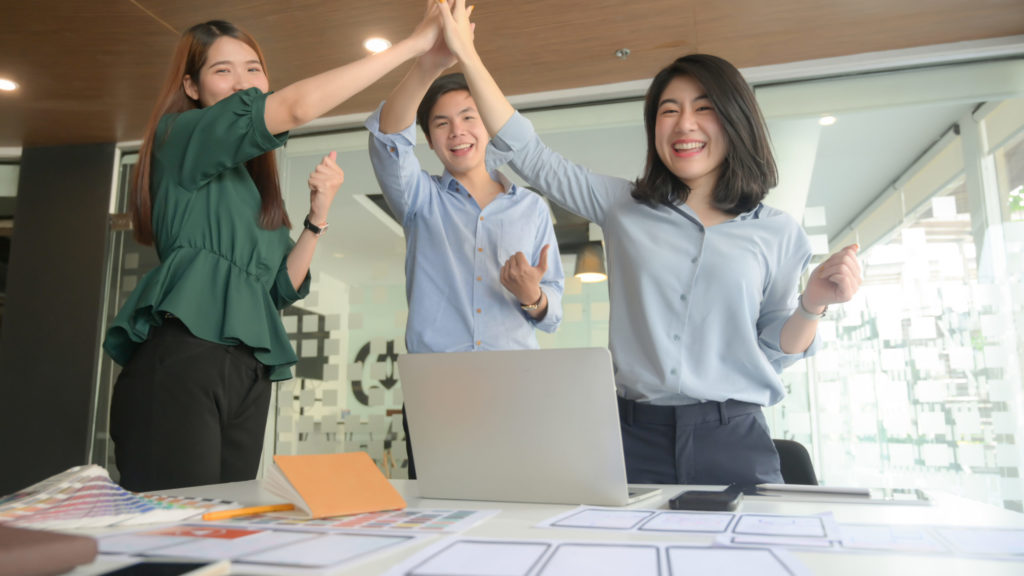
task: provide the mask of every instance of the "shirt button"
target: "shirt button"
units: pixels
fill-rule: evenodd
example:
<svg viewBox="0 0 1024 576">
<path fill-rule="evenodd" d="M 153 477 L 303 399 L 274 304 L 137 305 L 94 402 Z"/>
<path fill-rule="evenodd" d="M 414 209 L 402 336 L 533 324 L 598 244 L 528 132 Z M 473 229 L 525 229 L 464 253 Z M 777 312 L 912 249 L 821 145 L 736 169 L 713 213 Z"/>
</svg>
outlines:
<svg viewBox="0 0 1024 576">
<path fill-rule="evenodd" d="M 478 347 L 483 343 L 479 340 L 476 341 L 476 346 L 478 346 Z"/>
<path fill-rule="evenodd" d="M 481 246 L 479 249 L 478 247 L 478 252 L 483 252 L 483 248 Z"/>
<path fill-rule="evenodd" d="M 482 309 L 478 308 L 477 307 L 476 311 L 478 314 L 482 313 Z"/>
<path fill-rule="evenodd" d="M 696 257 L 695 257 L 691 259 L 691 263 L 696 263 L 698 262 L 698 258 Z"/>
<path fill-rule="evenodd" d="M 670 374 L 674 376 L 677 372 L 677 370 L 673 368 L 673 369 L 670 370 Z"/>
<path fill-rule="evenodd" d="M 680 335 L 676 334 L 675 333 L 672 337 L 673 341 L 677 341 L 676 342 L 680 341 Z"/>
<path fill-rule="evenodd" d="M 688 299 L 687 298 L 686 294 L 681 294 L 680 296 L 680 300 L 684 302 Z"/>
<path fill-rule="evenodd" d="M 393 153 L 397 150 L 396 149 L 394 146 L 389 146 L 388 151 L 389 149 L 389 152 Z"/>
<path fill-rule="evenodd" d="M 484 217 L 482 215 L 479 219 L 480 221 L 484 221 Z"/>
<path fill-rule="evenodd" d="M 483 280 L 481 276 L 477 276 L 479 277 L 476 277 L 476 279 L 478 282 Z"/>
</svg>

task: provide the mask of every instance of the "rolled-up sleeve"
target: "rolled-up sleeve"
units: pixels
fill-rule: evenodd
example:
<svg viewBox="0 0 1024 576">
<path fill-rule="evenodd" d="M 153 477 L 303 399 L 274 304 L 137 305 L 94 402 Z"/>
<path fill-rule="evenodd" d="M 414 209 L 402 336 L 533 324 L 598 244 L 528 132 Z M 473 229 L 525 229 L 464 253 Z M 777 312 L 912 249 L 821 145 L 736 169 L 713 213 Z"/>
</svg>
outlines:
<svg viewBox="0 0 1024 576">
<path fill-rule="evenodd" d="M 416 140 L 415 123 L 399 132 L 387 134 L 380 131 L 380 115 L 384 102 L 364 123 L 370 135 L 368 149 L 375 176 L 386 201 L 400 223 L 405 227 L 429 192 L 431 176 L 423 170 L 414 152 Z"/>
<path fill-rule="evenodd" d="M 270 291 L 271 297 L 277 309 L 282 310 L 294 303 L 305 298 L 309 294 L 311 279 L 311 274 L 308 270 L 302 283 L 297 291 L 293 285 L 287 267 L 287 255 L 282 262 Z"/>
<path fill-rule="evenodd" d="M 797 361 L 814 355 L 820 346 L 820 338 L 817 333 L 808 348 L 803 352 L 788 354 L 781 349 L 781 334 L 783 327 L 795 310 L 798 303 L 798 285 L 782 285 L 782 282 L 774 281 L 769 286 L 764 295 L 761 315 L 758 321 L 758 341 L 760 349 L 778 374 Z M 774 278 L 786 279 L 799 278 L 801 273 L 809 264 L 811 256 L 809 245 L 800 249 L 803 254 L 793 254 L 788 258 L 783 258 L 777 263 Z"/>
<path fill-rule="evenodd" d="M 544 244 L 549 245 L 547 259 L 548 267 L 541 281 L 540 287 L 547 297 L 548 303 L 546 314 L 540 320 L 529 318 L 536 328 L 548 333 L 555 333 L 563 317 L 562 301 L 564 290 L 564 272 L 561 266 L 561 258 L 557 240 L 547 207 L 540 201 L 542 215 L 538 219 L 538 238 L 537 247 L 538 255 Z"/>
</svg>

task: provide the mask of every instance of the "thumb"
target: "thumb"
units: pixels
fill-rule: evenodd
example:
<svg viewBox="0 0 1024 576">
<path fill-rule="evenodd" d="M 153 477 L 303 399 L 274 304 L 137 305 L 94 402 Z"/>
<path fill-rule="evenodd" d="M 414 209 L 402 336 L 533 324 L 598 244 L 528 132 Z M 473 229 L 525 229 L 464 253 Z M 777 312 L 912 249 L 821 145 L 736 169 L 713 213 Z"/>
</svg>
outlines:
<svg viewBox="0 0 1024 576">
<path fill-rule="evenodd" d="M 550 245 L 551 244 L 545 244 L 542 248 L 538 260 L 538 264 L 534 267 L 538 269 L 543 273 L 547 271 L 547 255 Z"/>
<path fill-rule="evenodd" d="M 328 157 L 331 161 L 336 161 L 337 156 L 337 152 L 332 150 L 329 154 Z"/>
</svg>

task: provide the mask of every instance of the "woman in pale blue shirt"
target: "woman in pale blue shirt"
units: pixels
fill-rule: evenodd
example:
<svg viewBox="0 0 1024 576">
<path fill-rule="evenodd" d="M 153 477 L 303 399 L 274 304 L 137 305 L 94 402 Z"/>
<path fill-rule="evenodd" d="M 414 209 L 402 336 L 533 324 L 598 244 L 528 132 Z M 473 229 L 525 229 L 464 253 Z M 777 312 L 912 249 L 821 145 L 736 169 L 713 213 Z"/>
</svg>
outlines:
<svg viewBox="0 0 1024 576">
<path fill-rule="evenodd" d="M 783 368 L 816 352 L 816 326 L 829 305 L 850 300 L 861 284 L 855 245 L 838 251 L 811 273 L 802 295 L 797 293 L 800 277 L 812 256 L 809 240 L 794 218 L 761 202 L 778 180 L 767 131 L 752 91 L 734 66 L 715 56 L 691 55 L 678 59 L 655 76 L 647 95 L 644 113 L 648 146 L 645 173 L 636 182 L 591 173 L 547 148 L 527 121 L 512 108 L 478 56 L 464 0 L 456 0 L 452 11 L 443 11 L 446 44 L 462 65 L 496 149 L 500 150 L 516 172 L 555 202 L 603 227 L 609 269 L 610 345 L 614 360 L 628 479 L 636 483 L 712 484 L 782 482 L 779 462 L 761 407 L 779 402 L 784 394 L 779 374 Z"/>
</svg>

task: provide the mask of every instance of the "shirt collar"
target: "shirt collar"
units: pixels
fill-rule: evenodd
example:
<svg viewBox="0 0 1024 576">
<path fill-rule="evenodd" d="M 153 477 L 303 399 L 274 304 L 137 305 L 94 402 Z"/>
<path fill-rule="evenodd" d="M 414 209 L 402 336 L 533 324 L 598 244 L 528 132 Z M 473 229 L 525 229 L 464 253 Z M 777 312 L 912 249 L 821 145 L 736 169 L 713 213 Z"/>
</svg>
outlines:
<svg viewBox="0 0 1024 576">
<path fill-rule="evenodd" d="M 743 221 L 753 219 L 759 219 L 763 207 L 763 203 L 758 203 L 754 208 L 749 211 L 739 214 L 733 220 Z"/>
<path fill-rule="evenodd" d="M 501 172 L 499 170 L 495 170 L 490 173 L 491 178 L 501 184 L 505 193 L 511 196 L 517 195 L 520 188 Z M 445 169 L 440 178 L 440 185 L 443 190 L 450 192 L 456 192 L 460 189 L 465 188 L 457 181 L 455 177 Z"/>
</svg>

